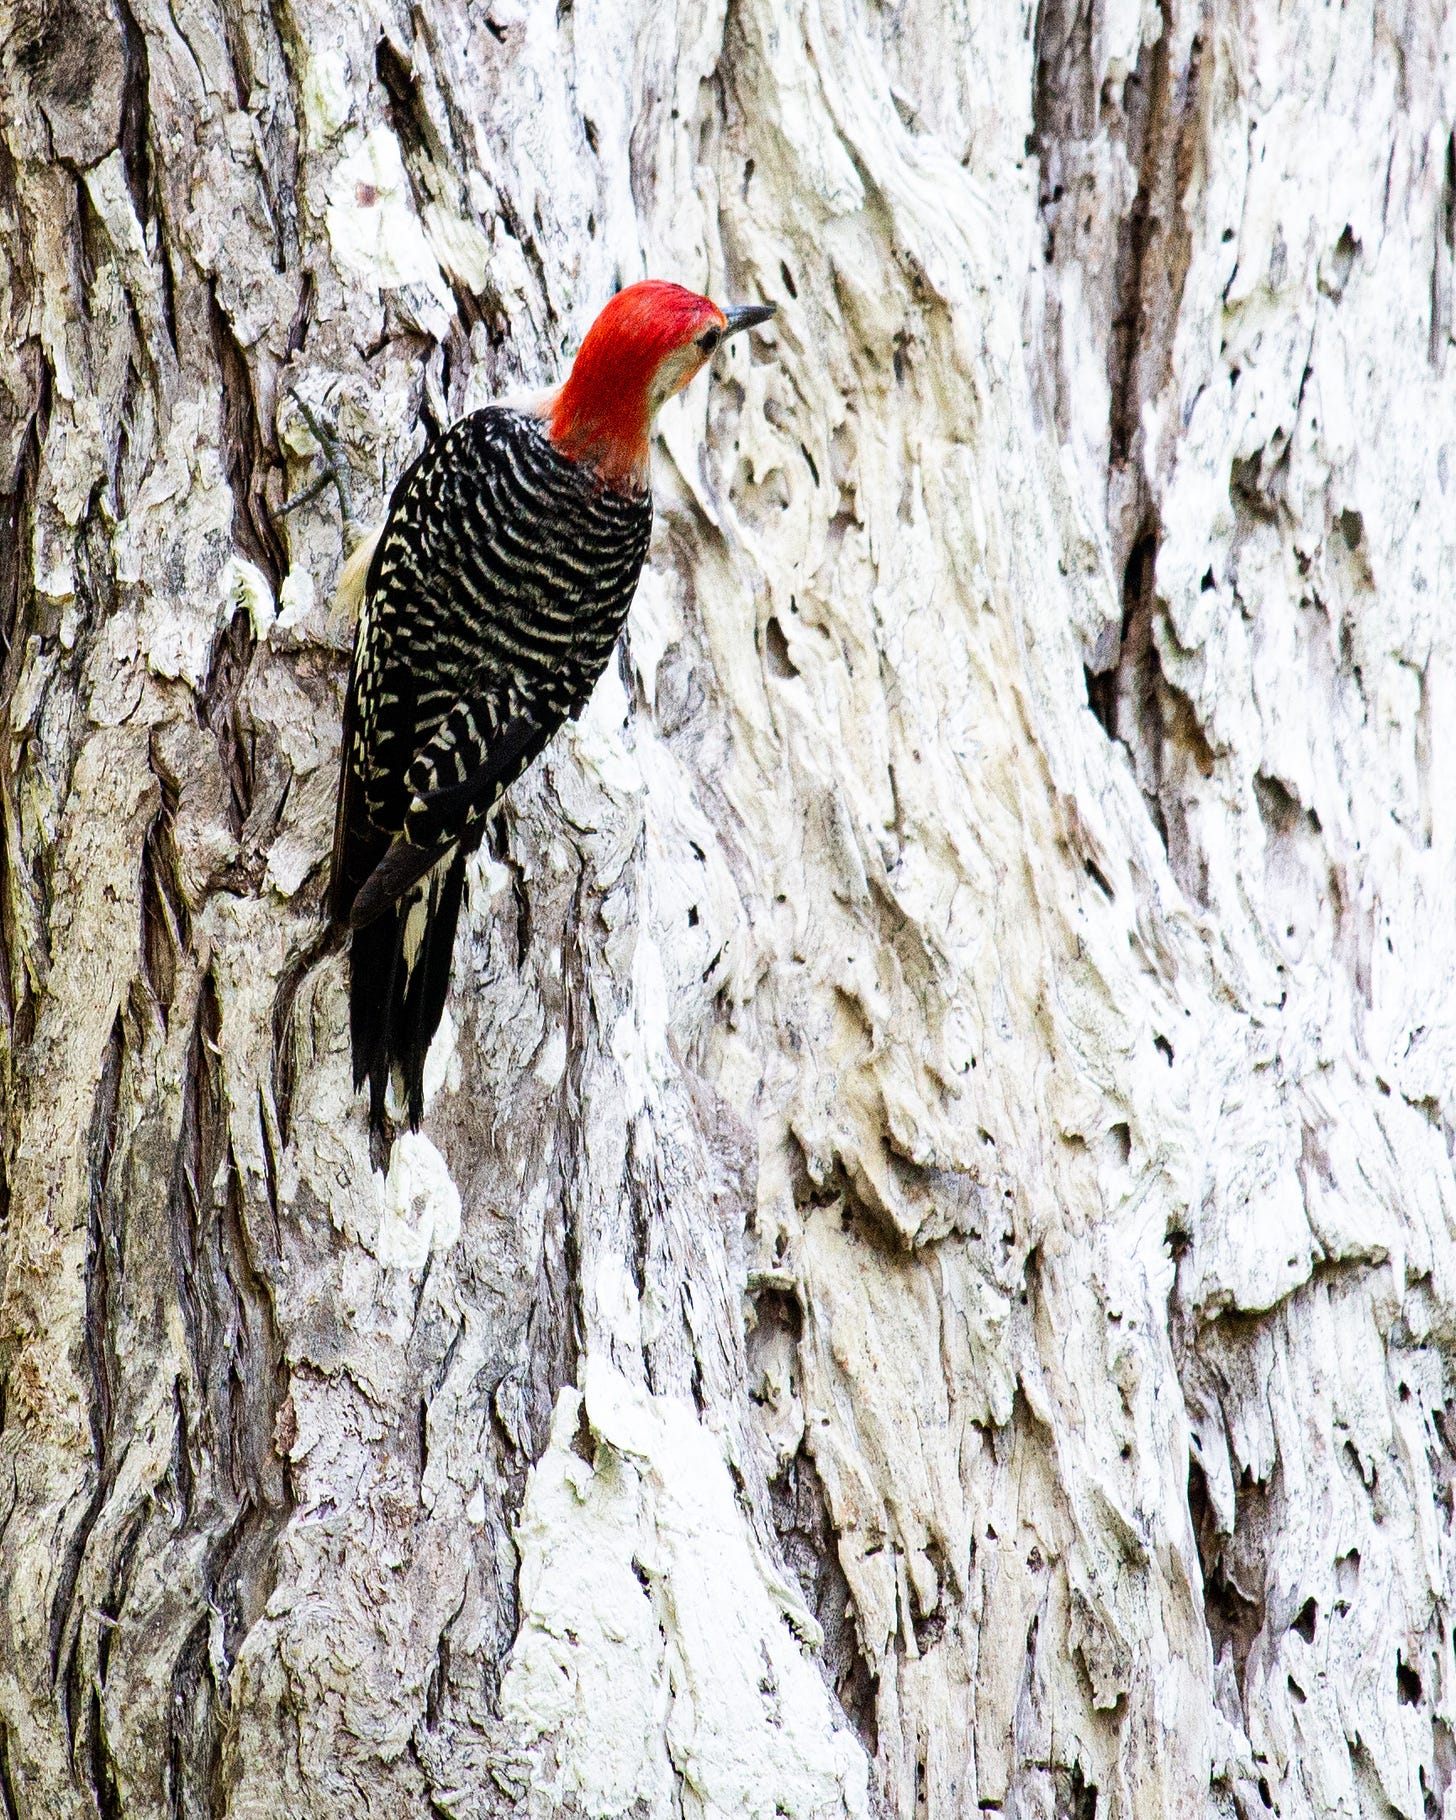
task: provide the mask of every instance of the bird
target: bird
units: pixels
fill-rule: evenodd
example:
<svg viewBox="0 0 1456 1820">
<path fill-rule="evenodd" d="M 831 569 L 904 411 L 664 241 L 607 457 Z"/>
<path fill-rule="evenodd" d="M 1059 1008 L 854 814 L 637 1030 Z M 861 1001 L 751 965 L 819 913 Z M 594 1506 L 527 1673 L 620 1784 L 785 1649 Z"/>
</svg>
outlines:
<svg viewBox="0 0 1456 1820">
<path fill-rule="evenodd" d="M 338 594 L 359 621 L 345 705 L 326 915 L 349 942 L 350 1035 L 355 1092 L 368 1083 L 370 1130 L 385 1140 L 390 1077 L 411 1130 L 423 1120 L 425 1058 L 444 1011 L 468 856 L 480 845 L 491 810 L 566 720 L 579 717 L 621 634 L 647 553 L 652 523 L 649 440 L 656 412 L 706 366 L 728 338 L 770 320 L 776 304 L 723 307 L 679 284 L 651 278 L 619 289 L 591 323 L 563 384 L 522 404 L 495 403 L 463 417 L 431 442 L 399 477 L 380 528 L 361 542 L 345 565 Z"/>
</svg>

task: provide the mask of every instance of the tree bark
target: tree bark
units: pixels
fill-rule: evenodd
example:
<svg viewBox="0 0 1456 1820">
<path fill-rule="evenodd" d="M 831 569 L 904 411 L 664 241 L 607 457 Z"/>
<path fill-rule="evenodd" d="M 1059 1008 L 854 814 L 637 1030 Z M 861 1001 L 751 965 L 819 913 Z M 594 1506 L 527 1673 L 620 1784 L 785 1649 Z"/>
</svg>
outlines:
<svg viewBox="0 0 1456 1820">
<path fill-rule="evenodd" d="M 1453 16 L 1448 9 L 1185 4 L 965 8 L 951 0 L 415 0 L 17 0 L 0 53 L 0 938 L 0 1373 L 0 1812 L 8 1818 L 478 1816 L 1453 1816 L 1453 1376 L 1456 1323 L 1456 742 Z M 424 1129 L 375 1160 L 350 1076 L 343 962 L 320 918 L 351 631 L 327 607 L 341 562 L 429 428 L 508 390 L 552 382 L 612 287 L 648 272 L 781 312 L 660 419 L 655 543 L 617 666 L 511 796 L 472 875 Z"/>
</svg>

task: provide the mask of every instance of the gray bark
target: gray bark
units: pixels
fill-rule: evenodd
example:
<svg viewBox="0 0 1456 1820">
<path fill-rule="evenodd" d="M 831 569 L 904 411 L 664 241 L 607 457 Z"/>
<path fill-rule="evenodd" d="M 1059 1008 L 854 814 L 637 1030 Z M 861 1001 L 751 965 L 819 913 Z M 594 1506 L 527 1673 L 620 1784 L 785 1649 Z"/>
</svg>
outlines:
<svg viewBox="0 0 1456 1820">
<path fill-rule="evenodd" d="M 0 58 L 0 1005 L 0 1814 L 32 1816 L 661 1815 L 1378 1816 L 1456 1815 L 1451 1409 L 1456 1303 L 1456 740 L 1453 14 L 1439 7 L 965 6 L 953 0 L 577 0 L 363 6 L 268 0 L 11 0 Z M 613 285 L 648 272 L 782 307 L 776 327 L 663 413 L 654 459 L 660 519 L 619 666 L 517 789 L 474 871 L 424 1129 L 376 1171 L 349 1074 L 343 963 L 320 924 L 349 633 L 327 609 L 341 561 L 425 432 L 496 394 L 552 381 Z M 347 455 L 348 485 L 329 485 L 311 418 Z"/>
</svg>

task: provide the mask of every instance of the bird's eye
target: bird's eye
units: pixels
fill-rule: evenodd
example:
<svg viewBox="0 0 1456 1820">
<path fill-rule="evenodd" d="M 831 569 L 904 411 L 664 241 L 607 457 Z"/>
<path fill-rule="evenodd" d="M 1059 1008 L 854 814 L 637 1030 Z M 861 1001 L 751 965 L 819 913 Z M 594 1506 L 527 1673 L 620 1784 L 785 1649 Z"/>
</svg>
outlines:
<svg viewBox="0 0 1456 1820">
<path fill-rule="evenodd" d="M 721 337 L 721 331 L 715 327 L 709 329 L 697 339 L 697 346 L 706 354 L 711 355 L 719 344 Z"/>
</svg>

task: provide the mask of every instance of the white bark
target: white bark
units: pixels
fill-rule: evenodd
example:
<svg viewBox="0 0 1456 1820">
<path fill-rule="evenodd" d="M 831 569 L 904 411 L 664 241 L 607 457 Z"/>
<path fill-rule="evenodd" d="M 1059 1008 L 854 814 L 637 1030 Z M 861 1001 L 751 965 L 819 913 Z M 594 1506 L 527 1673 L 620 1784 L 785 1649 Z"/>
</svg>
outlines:
<svg viewBox="0 0 1456 1820">
<path fill-rule="evenodd" d="M 1440 8 L 961 7 L 952 0 L 567 0 L 373 7 L 320 0 L 20 0 L 2 52 L 0 570 L 4 1143 L 0 1193 L 0 1810 L 9 1816 L 684 1815 L 1448 1815 L 1455 1813 L 1451 1377 L 1456 1325 L 1456 666 L 1452 303 L 1456 27 Z M 556 373 L 613 284 L 649 272 L 782 307 L 776 326 L 664 414 L 655 462 L 660 524 L 619 667 L 521 785 L 473 878 L 424 1131 L 376 1175 L 349 1073 L 343 971 L 319 924 L 348 634 L 326 611 L 348 538 L 334 491 L 278 515 L 320 472 L 301 400 L 344 441 L 358 520 L 376 516 L 421 427 Z"/>
</svg>

